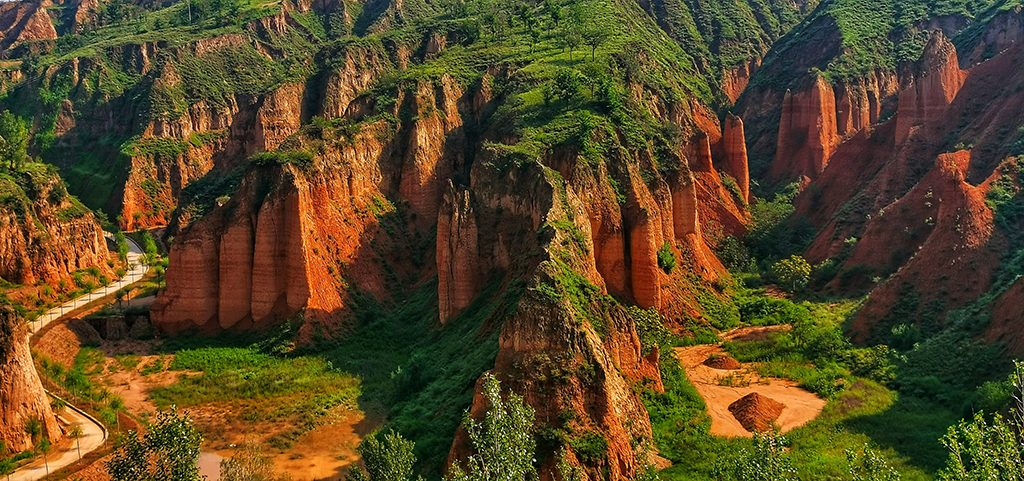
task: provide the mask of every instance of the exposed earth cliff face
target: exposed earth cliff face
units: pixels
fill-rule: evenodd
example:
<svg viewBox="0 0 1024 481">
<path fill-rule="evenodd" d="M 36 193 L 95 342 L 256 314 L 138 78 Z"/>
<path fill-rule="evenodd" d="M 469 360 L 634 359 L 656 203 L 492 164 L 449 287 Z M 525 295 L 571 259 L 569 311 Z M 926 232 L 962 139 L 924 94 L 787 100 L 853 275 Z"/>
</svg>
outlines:
<svg viewBox="0 0 1024 481">
<path fill-rule="evenodd" d="M 879 68 L 864 75 L 830 82 L 825 75 L 793 80 L 784 94 L 766 78 L 779 79 L 782 66 L 801 62 L 810 67 L 841 56 L 826 39 L 786 44 L 789 60 L 774 57 L 759 70 L 737 108 L 759 127 L 748 139 L 754 156 L 773 156 L 766 175 L 773 184 L 800 178 L 802 191 L 795 201 L 798 216 L 813 224 L 816 234 L 803 254 L 814 264 L 838 266 L 825 291 L 842 294 L 872 290 L 854 323 L 855 338 L 863 342 L 884 342 L 894 325 L 916 325 L 927 333 L 939 332 L 951 310 L 968 317 L 991 311 L 994 321 L 985 336 L 1021 350 L 1011 332 L 1018 332 L 1007 307 L 1017 285 L 1005 279 L 1009 261 L 1016 249 L 1016 225 L 999 212 L 1002 196 L 1016 197 L 1016 156 L 1023 154 L 1016 127 L 1021 124 L 1019 82 L 1005 82 L 1006 76 L 1022 58 L 1021 48 L 1006 39 L 1019 35 L 1020 9 L 1009 9 L 968 29 L 956 21 L 936 23 L 918 58 L 900 65 L 898 73 Z M 774 142 L 769 141 L 773 101 L 781 121 Z"/>
<path fill-rule="evenodd" d="M 32 449 L 35 441 L 25 432 L 26 421 L 38 419 L 42 426 L 42 436 L 54 442 L 62 438 L 63 434 L 55 416 L 51 411 L 48 397 L 44 391 L 29 352 L 27 323 L 8 306 L 0 305 L 0 439 L 10 451 L 17 452 Z"/>
<path fill-rule="evenodd" d="M 354 293 L 382 300 L 400 299 L 405 289 L 437 275 L 438 323 L 448 323 L 479 298 L 487 284 L 527 282 L 538 290 L 524 297 L 503 324 L 494 372 L 550 420 L 566 409 L 579 411 L 572 432 L 598 431 L 610 441 L 606 458 L 579 460 L 595 472 L 607 468 L 615 479 L 630 477 L 647 464 L 646 453 L 636 451 L 634 439 L 650 439 L 650 426 L 632 383 L 649 383 L 660 389 L 657 352 L 644 357 L 631 316 L 609 294 L 658 310 L 676 322 L 702 314 L 695 285 L 706 286 L 728 274 L 708 247 L 713 235 L 741 235 L 746 225 L 747 168 L 740 119 L 730 117 L 723 129 L 702 107 L 659 106 L 682 123 L 681 141 L 674 152 L 652 143 L 633 153 L 617 147 L 590 161 L 572 142 L 544 149 L 534 158 L 516 152 L 506 126 L 517 121 L 513 114 L 496 118 L 494 104 L 507 100 L 489 87 L 495 83 L 514 84 L 520 74 L 512 69 L 488 74 L 468 87 L 450 76 L 401 84 L 374 98 L 363 95 L 346 100 L 344 89 L 331 89 L 312 110 L 347 113 L 315 127 L 303 127 L 281 143 L 278 152 L 249 167 L 231 199 L 181 230 L 172 245 L 166 287 L 151 310 L 155 327 L 166 332 L 223 332 L 271 326 L 302 315 L 301 342 L 342 334 L 350 327 Z M 532 372 L 573 372 L 582 365 L 595 372 L 587 379 L 534 379 Z M 741 182 L 736 196 L 726 188 L 713 163 L 718 162 Z M 659 264 L 659 251 L 665 248 L 679 261 L 671 272 Z M 301 103 L 290 103 L 291 112 L 279 112 L 282 117 L 300 116 Z M 617 142 L 598 129 L 589 135 L 602 142 Z M 550 359 L 537 371 L 522 363 Z M 293 157 L 301 151 L 316 152 L 308 158 Z M 339 76 L 335 84 L 359 82 Z M 463 453 L 459 440 L 452 453 Z"/>
<path fill-rule="evenodd" d="M 14 174 L 18 179 L 5 174 L 0 178 L 0 183 L 6 195 L 4 204 L 0 207 L 0 278 L 12 283 L 33 285 L 38 281 L 55 283 L 77 270 L 96 266 L 107 271 L 108 250 L 102 231 L 91 212 L 68 195 L 60 178 L 52 170 L 40 164 L 30 164 L 31 170 Z"/>
</svg>

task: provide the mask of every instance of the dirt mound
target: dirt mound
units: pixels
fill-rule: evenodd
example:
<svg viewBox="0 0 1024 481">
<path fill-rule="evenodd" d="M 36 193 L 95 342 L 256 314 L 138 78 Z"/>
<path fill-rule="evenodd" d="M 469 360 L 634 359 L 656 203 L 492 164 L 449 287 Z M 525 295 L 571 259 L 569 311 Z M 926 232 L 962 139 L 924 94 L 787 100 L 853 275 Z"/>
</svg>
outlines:
<svg viewBox="0 0 1024 481">
<path fill-rule="evenodd" d="M 739 362 L 731 357 L 722 355 L 713 354 L 703 362 L 704 365 L 715 369 L 726 370 L 736 370 L 741 368 L 742 366 Z"/>
<path fill-rule="evenodd" d="M 765 432 L 772 428 L 772 424 L 778 419 L 785 407 L 784 405 L 772 399 L 754 392 L 749 394 L 730 404 L 729 410 L 745 429 L 752 432 Z"/>
</svg>

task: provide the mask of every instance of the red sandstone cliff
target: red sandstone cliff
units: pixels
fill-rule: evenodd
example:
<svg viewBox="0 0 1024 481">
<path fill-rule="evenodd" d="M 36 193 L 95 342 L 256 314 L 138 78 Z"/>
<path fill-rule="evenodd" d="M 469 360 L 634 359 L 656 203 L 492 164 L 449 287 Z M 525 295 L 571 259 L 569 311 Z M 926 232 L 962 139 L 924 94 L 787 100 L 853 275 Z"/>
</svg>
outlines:
<svg viewBox="0 0 1024 481">
<path fill-rule="evenodd" d="M 478 245 L 478 231 L 470 191 L 462 188 L 457 189 L 449 182 L 438 217 L 437 226 L 437 250 L 438 288 L 440 321 L 443 323 L 469 305 L 476 297 L 481 287 L 480 259 Z"/>
<path fill-rule="evenodd" d="M 933 301 L 941 303 L 940 312 L 961 307 L 978 297 L 988 289 L 1006 245 L 1005 236 L 994 229 L 992 211 L 985 205 L 985 189 L 970 185 L 965 179 L 971 156 L 967 150 L 952 154 L 943 154 L 938 157 L 932 170 L 917 186 L 870 221 L 847 264 L 883 267 L 891 260 L 877 254 L 905 249 L 912 256 L 895 274 L 874 290 L 855 320 L 853 327 L 859 338 L 864 340 L 874 322 L 886 318 L 892 308 L 910 291 L 917 295 L 922 309 Z"/>
<path fill-rule="evenodd" d="M 806 89 L 793 92 L 787 91 L 783 103 L 778 135 L 776 156 L 770 167 L 770 176 L 777 180 L 799 177 L 817 178 L 823 171 L 840 140 L 837 127 L 835 95 L 831 85 L 818 75 Z"/>
<path fill-rule="evenodd" d="M 15 195 L 4 205 L 0 207 L 0 277 L 10 282 L 31 285 L 40 280 L 53 283 L 77 270 L 97 266 L 107 271 L 108 251 L 102 230 L 90 212 L 68 196 L 62 182 L 55 172 L 43 172 L 24 174 L 26 183 L 31 183 L 29 194 Z"/>
<path fill-rule="evenodd" d="M 42 424 L 42 435 L 54 443 L 62 438 L 63 434 L 55 416 L 51 411 L 49 399 L 44 391 L 32 360 L 29 349 L 27 323 L 9 306 L 0 305 L 0 439 L 8 449 L 15 453 L 32 449 L 35 442 L 25 431 L 26 422 L 32 419 L 38 419 Z"/>
<path fill-rule="evenodd" d="M 17 1 L 0 4 L 0 52 L 20 43 L 38 40 L 51 40 L 57 38 L 57 33 L 46 9 L 52 6 L 51 0 L 42 0 L 38 1 Z"/>
<path fill-rule="evenodd" d="M 953 45 L 939 30 L 932 34 L 913 75 L 905 76 L 900 89 L 898 110 L 896 117 L 896 143 L 903 143 L 911 134 L 911 130 L 928 120 L 936 118 L 943 113 L 957 95 L 966 78 L 966 73 L 959 68 L 956 51 Z"/>
</svg>

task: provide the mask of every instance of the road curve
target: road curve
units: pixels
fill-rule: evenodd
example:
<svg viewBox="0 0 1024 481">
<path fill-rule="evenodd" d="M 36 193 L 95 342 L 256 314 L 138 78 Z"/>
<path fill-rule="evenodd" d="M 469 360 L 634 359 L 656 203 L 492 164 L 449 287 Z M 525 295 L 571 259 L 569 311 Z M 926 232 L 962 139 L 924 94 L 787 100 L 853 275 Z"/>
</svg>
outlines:
<svg viewBox="0 0 1024 481">
<path fill-rule="evenodd" d="M 136 282 L 144 276 L 149 268 L 142 261 L 144 254 L 141 248 L 130 238 L 126 237 L 129 248 L 127 259 L 129 270 L 124 277 L 105 286 L 97 289 L 88 294 L 66 302 L 61 305 L 51 309 L 29 323 L 33 333 L 37 333 L 45 326 L 69 313 L 79 307 L 112 294 L 124 287 Z M 113 234 L 105 232 L 104 236 L 113 240 Z"/>
<path fill-rule="evenodd" d="M 68 426 L 76 424 L 82 427 L 83 435 L 66 450 L 59 452 L 53 452 L 47 455 L 46 463 L 40 458 L 17 470 L 10 477 L 10 481 L 34 481 L 46 478 L 48 474 L 68 466 L 79 461 L 79 445 L 83 456 L 97 449 L 103 445 L 108 435 L 106 428 L 94 418 L 78 408 L 68 404 L 66 409 L 57 416 L 64 420 Z M 48 392 L 51 397 L 58 398 Z"/>
</svg>

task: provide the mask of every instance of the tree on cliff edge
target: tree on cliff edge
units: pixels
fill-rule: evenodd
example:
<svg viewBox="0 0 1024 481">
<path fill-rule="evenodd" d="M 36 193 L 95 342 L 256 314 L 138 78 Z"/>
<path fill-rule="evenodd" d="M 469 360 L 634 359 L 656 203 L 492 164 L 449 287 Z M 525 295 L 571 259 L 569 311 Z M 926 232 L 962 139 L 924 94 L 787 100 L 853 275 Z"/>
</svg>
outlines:
<svg viewBox="0 0 1024 481">
<path fill-rule="evenodd" d="M 510 393 L 507 400 L 502 399 L 499 381 L 492 374 L 486 374 L 484 379 L 483 394 L 488 403 L 488 409 L 483 421 L 474 420 L 467 415 L 464 425 L 474 452 L 464 463 L 468 471 L 464 472 L 458 462 L 454 463 L 446 481 L 523 481 L 536 478 L 536 474 L 533 466 L 535 459 L 535 443 L 533 435 L 534 411 L 529 405 L 525 404 L 521 396 Z"/>
</svg>

